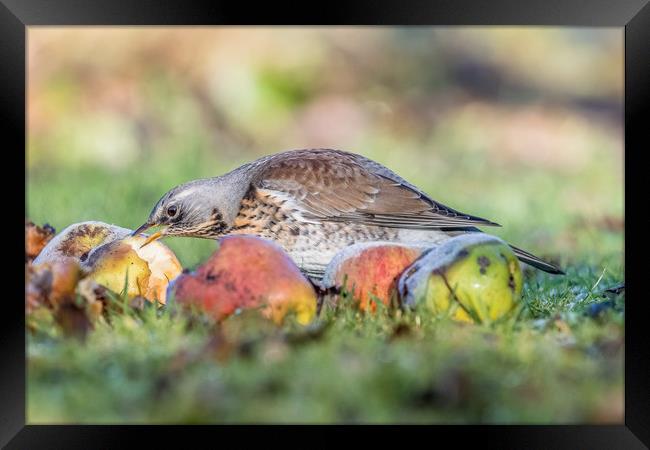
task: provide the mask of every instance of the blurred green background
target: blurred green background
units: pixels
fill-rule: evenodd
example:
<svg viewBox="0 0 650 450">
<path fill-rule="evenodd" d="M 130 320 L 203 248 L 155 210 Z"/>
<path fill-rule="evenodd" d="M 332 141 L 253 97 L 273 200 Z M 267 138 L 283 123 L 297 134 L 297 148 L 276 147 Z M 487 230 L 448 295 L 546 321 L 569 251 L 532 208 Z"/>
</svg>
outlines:
<svg viewBox="0 0 650 450">
<path fill-rule="evenodd" d="M 516 423 L 621 422 L 623 417 L 623 296 L 607 303 L 604 289 L 623 283 L 623 29 L 594 28 L 470 27 L 456 28 L 289 28 L 29 27 L 28 32 L 28 76 L 27 217 L 39 224 L 48 222 L 59 231 L 77 221 L 98 220 L 134 228 L 142 223 L 157 200 L 170 188 L 187 180 L 218 175 L 260 156 L 288 149 L 330 147 L 362 154 L 384 164 L 447 206 L 499 222 L 504 228 L 487 230 L 525 249 L 560 263 L 568 272 L 563 278 L 528 272 L 524 297 L 526 307 L 516 324 L 505 328 L 461 327 L 424 316 L 363 317 L 350 311 L 324 319 L 334 330 L 315 344 L 298 348 L 266 335 L 252 356 L 214 363 L 208 328 L 189 328 L 169 315 L 115 318 L 111 326 L 100 325 L 83 344 L 53 336 L 29 337 L 28 421 L 51 422 L 393 421 Z M 185 238 L 166 239 L 185 267 L 193 268 L 215 249 L 214 241 Z M 253 335 L 264 327 L 252 321 Z"/>
</svg>

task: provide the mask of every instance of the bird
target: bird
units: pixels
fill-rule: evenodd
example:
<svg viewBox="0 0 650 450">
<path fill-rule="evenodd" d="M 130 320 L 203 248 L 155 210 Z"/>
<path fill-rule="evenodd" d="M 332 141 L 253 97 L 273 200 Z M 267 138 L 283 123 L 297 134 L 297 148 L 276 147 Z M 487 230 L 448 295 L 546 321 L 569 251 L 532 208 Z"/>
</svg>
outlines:
<svg viewBox="0 0 650 450">
<path fill-rule="evenodd" d="M 477 226 L 500 227 L 498 223 L 459 211 L 434 200 L 423 191 L 381 164 L 356 153 L 331 149 L 298 149 L 272 154 L 243 165 L 221 176 L 193 180 L 174 187 L 164 194 L 154 206 L 145 223 L 131 233 L 135 235 L 158 226 L 160 230 L 150 235 L 143 245 L 166 236 L 181 236 L 212 239 L 235 234 L 248 234 L 272 240 L 279 244 L 310 279 L 317 281 L 321 279 L 327 265 L 339 250 L 360 242 L 380 241 L 437 245 L 452 237 L 463 233 L 482 232 Z M 560 268 L 527 252 L 509 244 L 520 261 L 551 274 L 565 274 Z"/>
</svg>

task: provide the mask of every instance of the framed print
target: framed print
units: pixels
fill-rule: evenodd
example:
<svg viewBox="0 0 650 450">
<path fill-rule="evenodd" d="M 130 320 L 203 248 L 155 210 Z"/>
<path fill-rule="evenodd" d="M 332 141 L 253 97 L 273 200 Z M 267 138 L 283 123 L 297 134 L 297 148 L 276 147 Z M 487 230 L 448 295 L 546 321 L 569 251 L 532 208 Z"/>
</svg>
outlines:
<svg viewBox="0 0 650 450">
<path fill-rule="evenodd" d="M 273 3 L 256 9 L 226 2 L 187 5 L 180 2 L 57 2 L 4 0 L 0 7 L 3 123 L 25 155 L 25 303 L 6 299 L 0 442 L 10 448 L 116 447 L 141 429 L 164 440 L 187 433 L 211 438 L 213 427 L 172 428 L 164 425 L 219 425 L 217 433 L 312 433 L 315 425 L 381 425 L 370 432 L 445 433 L 500 448 L 642 448 L 648 445 L 648 349 L 644 344 L 642 271 L 644 256 L 642 162 L 647 130 L 649 9 L 647 2 L 498 2 L 485 9 L 479 2 L 373 3 L 310 9 Z M 4 197 L 14 199 L 12 180 Z"/>
</svg>

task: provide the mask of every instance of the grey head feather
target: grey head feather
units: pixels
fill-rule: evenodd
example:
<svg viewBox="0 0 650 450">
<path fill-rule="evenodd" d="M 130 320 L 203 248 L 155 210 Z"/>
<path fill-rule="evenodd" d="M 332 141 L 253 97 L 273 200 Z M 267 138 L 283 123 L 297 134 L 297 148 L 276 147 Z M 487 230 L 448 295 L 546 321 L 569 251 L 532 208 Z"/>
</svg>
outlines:
<svg viewBox="0 0 650 450">
<path fill-rule="evenodd" d="M 241 200 L 248 190 L 250 181 L 246 179 L 245 174 L 236 170 L 223 176 L 193 180 L 177 186 L 168 191 L 158 202 L 152 211 L 149 219 L 150 223 L 164 223 L 167 209 L 172 205 L 176 205 L 179 209 L 179 213 L 184 223 L 195 224 L 206 222 L 216 213 L 220 214 L 221 218 L 228 226 L 232 226 L 239 210 Z"/>
</svg>

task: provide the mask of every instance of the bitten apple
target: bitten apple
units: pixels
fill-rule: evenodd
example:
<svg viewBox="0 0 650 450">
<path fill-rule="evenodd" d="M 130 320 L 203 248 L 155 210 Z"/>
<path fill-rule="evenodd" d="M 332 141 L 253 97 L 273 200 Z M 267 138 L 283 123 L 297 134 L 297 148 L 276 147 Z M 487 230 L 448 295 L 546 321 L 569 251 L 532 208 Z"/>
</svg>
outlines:
<svg viewBox="0 0 650 450">
<path fill-rule="evenodd" d="M 166 293 L 169 281 L 180 275 L 182 268 L 179 261 L 171 250 L 163 244 L 157 241 L 141 247 L 146 240 L 146 236 L 130 236 L 109 242 L 91 250 L 86 260 L 82 263 L 82 267 L 91 279 L 113 291 L 120 292 L 124 289 L 126 281 L 126 292 L 128 297 L 140 296 L 152 301 L 164 304 L 166 300 Z"/>
<path fill-rule="evenodd" d="M 131 230 L 114 225 L 96 221 L 88 221 L 70 225 L 63 230 L 58 234 L 43 248 L 34 261 L 34 265 L 47 262 L 58 261 L 69 258 L 73 259 L 80 263 L 84 261 L 91 250 L 105 243 L 126 237 L 131 233 Z"/>
<path fill-rule="evenodd" d="M 172 251 L 158 240 L 140 248 L 146 240 L 147 235 L 130 236 L 132 230 L 100 222 L 92 221 L 73 224 L 66 228 L 49 242 L 34 261 L 34 265 L 59 263 L 63 261 L 73 261 L 81 265 L 84 275 L 115 292 L 121 292 L 125 286 L 128 272 L 127 295 L 130 297 L 141 296 L 151 301 L 165 303 L 168 283 L 182 272 L 182 266 Z"/>
</svg>

